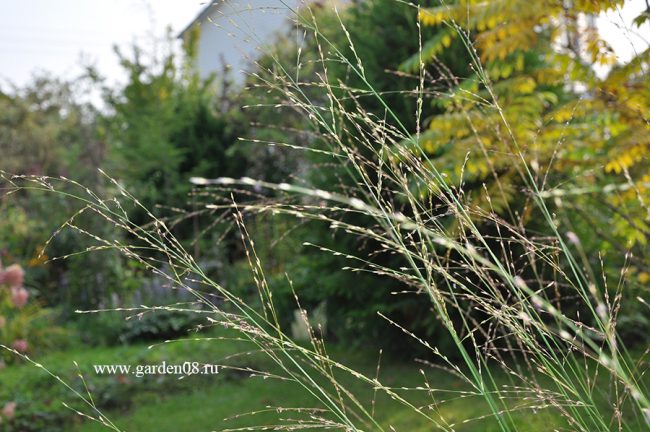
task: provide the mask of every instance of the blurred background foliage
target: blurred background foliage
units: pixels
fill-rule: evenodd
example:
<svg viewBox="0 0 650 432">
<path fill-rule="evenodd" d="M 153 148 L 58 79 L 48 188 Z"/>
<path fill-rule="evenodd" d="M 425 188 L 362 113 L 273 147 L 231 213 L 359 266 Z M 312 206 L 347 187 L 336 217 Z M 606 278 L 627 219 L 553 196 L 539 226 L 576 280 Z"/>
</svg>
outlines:
<svg viewBox="0 0 650 432">
<path fill-rule="evenodd" d="M 593 16 L 623 5 L 623 0 L 558 3 L 541 3 L 533 9 L 527 1 L 492 2 L 481 4 L 460 0 L 450 5 L 420 9 L 418 19 L 425 27 L 439 29 L 439 33 L 424 43 L 422 58 L 430 64 L 455 41 L 476 46 L 476 57 L 472 59 L 472 73 L 460 76 L 449 97 L 441 100 L 445 112 L 429 117 L 419 143 L 447 176 L 450 185 L 463 185 L 467 205 L 475 207 L 477 215 L 494 212 L 512 222 L 520 215 L 530 237 L 549 235 L 551 231 L 543 226 L 543 218 L 525 192 L 531 186 L 521 180 L 529 175 L 538 189 L 544 188 L 562 234 L 581 258 L 581 264 L 591 282 L 612 295 L 623 295 L 628 309 L 621 317 L 619 330 L 626 340 L 645 339 L 641 329 L 648 326 L 643 304 L 634 299 L 647 293 L 649 276 L 648 222 L 650 217 L 648 179 L 649 172 L 650 126 L 647 116 L 650 106 L 650 82 L 647 78 L 650 49 L 639 51 L 627 64 L 619 64 L 613 50 L 599 35 Z M 414 70 L 421 55 L 415 53 L 400 66 L 403 71 Z M 606 283 L 618 279 L 623 267 L 628 267 L 624 287 Z M 532 276 L 532 271 L 553 272 L 549 269 L 535 269 L 522 263 L 522 277 Z M 644 22 L 647 10 L 635 22 Z M 464 32 L 456 32 L 457 25 L 463 25 Z M 606 74 L 602 74 L 603 66 L 611 67 Z M 519 159 L 525 160 L 527 167 L 523 169 Z"/>
<path fill-rule="evenodd" d="M 512 160 L 513 146 L 521 147 L 537 184 L 546 188 L 564 234 L 599 282 L 604 272 L 612 281 L 623 264 L 630 265 L 622 296 L 631 299 L 647 291 L 650 278 L 647 242 L 650 232 L 648 202 L 649 90 L 647 49 L 625 65 L 615 64 L 603 79 L 594 73 L 594 64 L 612 64 L 611 52 L 597 35 L 566 16 L 555 6 L 532 8 L 524 1 L 478 3 L 460 0 L 442 8 L 429 1 L 419 11 L 407 4 L 390 0 L 355 2 L 337 15 L 325 8 L 315 10 L 325 41 L 294 28 L 278 38 L 265 56 L 259 58 L 245 89 L 215 85 L 215 79 L 201 80 L 191 66 L 196 40 L 190 38 L 182 55 L 175 51 L 170 37 L 156 56 L 136 46 L 129 52 L 115 51 L 129 79 L 122 87 L 109 88 L 94 70 L 72 83 L 41 75 L 25 88 L 4 89 L 0 94 L 0 153 L 7 187 L 12 173 L 69 177 L 107 198 L 118 193 L 116 186 L 97 170 L 101 167 L 159 217 L 165 219 L 182 243 L 217 279 L 254 303 L 257 297 L 237 234 L 231 231 L 229 219 L 202 206 L 216 198 L 208 193 L 193 194 L 189 177 L 249 177 L 275 182 L 305 180 L 314 188 L 343 190 L 357 181 L 327 155 L 289 148 L 302 147 L 324 148 L 317 130 L 290 106 L 284 105 L 282 89 L 266 87 L 281 62 L 306 82 L 320 70 L 317 46 L 363 60 L 365 78 L 384 99 L 395 117 L 367 91 L 367 84 L 341 62 L 328 62 L 328 80 L 337 83 L 342 99 L 415 134 L 419 94 L 424 97 L 419 145 L 454 185 L 462 184 L 468 204 L 508 219 L 521 214 L 532 237 L 548 235 L 527 199 Z M 75 309 L 128 306 L 154 293 L 157 304 L 182 298 L 111 250 L 82 254 L 95 242 L 77 231 L 64 228 L 45 248 L 45 241 L 79 209 L 62 195 L 23 190 L 0 198 L 0 246 L 5 261 L 18 261 L 26 267 L 28 285 L 39 302 L 80 323 L 86 342 L 114 344 L 141 339 L 166 338 L 195 326 L 194 320 L 156 313 L 135 324 L 124 323 L 123 317 L 75 316 Z M 444 346 L 446 337 L 428 303 L 415 293 L 393 294 L 406 290 L 401 281 L 342 270 L 347 260 L 303 245 L 305 241 L 341 252 L 369 253 L 379 246 L 315 222 L 247 214 L 246 218 L 287 330 L 294 318 L 294 289 L 306 309 L 313 310 L 326 300 L 328 337 L 351 344 L 385 340 L 385 348 L 409 356 L 413 347 L 399 330 L 377 315 L 378 311 L 425 338 Z M 634 344 L 648 339 L 648 321 L 637 301 L 618 318 L 624 337 Z M 107 238 L 122 238 L 116 228 L 82 213 L 75 223 Z M 446 22 L 460 22 L 469 7 L 471 38 L 463 41 Z M 273 200 L 273 192 L 258 190 L 232 192 L 236 200 Z M 572 2 L 579 12 L 595 13 L 621 2 Z M 82 97 L 88 88 L 101 89 L 103 105 L 99 110 Z M 401 265 L 395 256 L 376 254 L 372 259 L 383 265 Z M 426 87 L 418 94 L 421 38 Z M 326 95 L 318 88 L 305 89 L 315 103 L 325 103 Z M 561 50 L 552 50 L 550 42 L 561 33 L 570 35 Z M 126 209 L 136 224 L 148 221 L 140 208 Z M 510 131 L 498 126 L 502 114 L 510 121 Z M 477 59 L 464 46 L 475 42 Z M 351 49 L 342 25 L 347 28 L 356 50 Z M 355 143 L 355 135 L 348 130 L 343 139 Z M 488 94 L 486 80 L 493 83 L 494 94 Z M 454 220 L 445 221 L 453 232 Z M 503 22 L 505 15 L 518 19 Z M 299 62 L 297 39 L 302 47 Z M 522 265 L 522 274 L 533 270 Z"/>
</svg>

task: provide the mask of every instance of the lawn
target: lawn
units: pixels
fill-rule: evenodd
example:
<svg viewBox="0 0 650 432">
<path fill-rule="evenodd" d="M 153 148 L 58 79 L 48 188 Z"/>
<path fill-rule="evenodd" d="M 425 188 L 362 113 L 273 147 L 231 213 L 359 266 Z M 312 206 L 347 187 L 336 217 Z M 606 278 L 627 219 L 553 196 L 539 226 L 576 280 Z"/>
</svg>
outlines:
<svg viewBox="0 0 650 432">
<path fill-rule="evenodd" d="M 97 404 L 102 407 L 103 413 L 121 429 L 127 431 L 208 431 L 252 426 L 277 424 L 279 419 L 306 418 L 285 409 L 317 406 L 315 399 L 293 382 L 264 378 L 240 371 L 225 370 L 213 377 L 193 376 L 182 380 L 167 376 L 136 377 L 96 376 L 92 364 L 157 364 L 164 361 L 170 364 L 195 361 L 271 370 L 274 366 L 259 354 L 252 353 L 246 343 L 222 338 L 196 341 L 189 338 L 149 348 L 146 344 L 110 348 L 98 347 L 90 349 L 82 347 L 48 355 L 39 361 L 83 393 L 83 382 L 77 377 L 76 362 Z M 86 413 L 91 412 L 71 396 L 71 392 L 43 371 L 28 364 L 5 369 L 1 376 L 3 393 L 13 388 L 20 408 L 37 401 L 50 416 L 41 418 L 47 424 L 52 412 L 67 418 L 68 424 L 75 432 L 86 432 L 107 430 L 103 425 L 79 418 L 60 405 L 63 401 Z M 444 419 L 447 424 L 455 423 L 455 431 L 498 431 L 495 421 L 479 418 L 489 412 L 481 399 L 459 397 L 453 391 L 466 389 L 460 380 L 436 368 L 426 369 L 426 378 L 432 388 L 452 389 L 452 393 L 436 393 L 435 399 L 422 390 L 400 391 L 415 406 L 431 405 L 425 412 Z M 376 419 L 385 430 L 416 431 L 431 431 L 431 423 L 408 408 L 373 390 L 348 375 L 340 374 L 340 381 L 355 393 L 368 409 L 372 409 L 373 398 Z M 379 377 L 385 385 L 399 387 L 417 387 L 423 384 L 421 365 L 411 362 L 383 359 Z M 512 415 L 523 431 L 549 430 L 550 426 L 563 424 L 549 412 L 518 411 Z M 376 356 L 361 350 L 350 351 L 334 346 L 332 352 L 334 357 L 346 359 L 346 363 L 369 376 L 375 376 Z M 230 357 L 236 352 L 248 352 L 242 356 Z M 497 374 L 498 378 L 506 382 L 504 376 Z M 469 417 L 477 420 L 464 423 Z"/>
</svg>

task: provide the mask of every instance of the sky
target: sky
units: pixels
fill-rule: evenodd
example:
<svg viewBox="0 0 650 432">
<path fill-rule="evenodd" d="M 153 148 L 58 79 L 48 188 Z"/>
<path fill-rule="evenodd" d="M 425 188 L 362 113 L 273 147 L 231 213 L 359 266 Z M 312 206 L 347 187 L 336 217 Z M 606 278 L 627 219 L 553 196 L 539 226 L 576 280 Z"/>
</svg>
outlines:
<svg viewBox="0 0 650 432">
<path fill-rule="evenodd" d="M 597 26 L 601 37 L 608 42 L 618 56 L 621 62 L 625 62 L 632 58 L 635 54 L 644 51 L 650 44 L 650 23 L 646 22 L 643 26 L 637 27 L 632 25 L 632 21 L 646 9 L 646 0 L 627 0 L 624 7 L 601 15 L 597 20 Z"/>
<path fill-rule="evenodd" d="M 116 44 L 127 49 L 132 42 L 151 47 L 153 39 L 163 39 L 167 25 L 171 27 L 175 36 L 203 9 L 207 0 L 0 0 L 0 89 L 11 83 L 21 86 L 27 84 L 35 71 L 49 71 L 55 76 L 73 79 L 82 73 L 81 63 L 94 64 L 101 74 L 107 77 L 110 82 L 124 78 L 112 47 Z"/>
<path fill-rule="evenodd" d="M 0 0 L 0 89 L 11 83 L 21 86 L 27 84 L 35 71 L 48 71 L 59 77 L 74 79 L 82 72 L 82 63 L 95 65 L 99 72 L 111 82 L 120 81 L 124 78 L 112 48 L 115 44 L 127 48 L 133 41 L 144 46 L 151 46 L 152 41 L 164 37 L 166 26 L 171 26 L 173 34 L 177 34 L 198 14 L 207 0 Z M 641 51 L 648 44 L 634 34 L 623 35 L 619 28 L 623 25 L 629 26 L 631 20 L 645 8 L 645 0 L 629 0 L 624 10 L 599 18 L 598 24 L 602 34 L 624 61 L 630 58 L 634 51 L 631 42 Z M 650 26 L 646 24 L 642 31 L 646 39 L 650 39 Z"/>
</svg>

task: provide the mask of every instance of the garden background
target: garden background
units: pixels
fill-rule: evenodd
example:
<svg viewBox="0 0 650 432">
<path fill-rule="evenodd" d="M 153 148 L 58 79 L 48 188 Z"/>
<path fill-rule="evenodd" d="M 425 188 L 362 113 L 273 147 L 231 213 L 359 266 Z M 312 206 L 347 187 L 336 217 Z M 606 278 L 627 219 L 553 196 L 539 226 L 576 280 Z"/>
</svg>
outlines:
<svg viewBox="0 0 650 432">
<path fill-rule="evenodd" d="M 601 36 L 592 18 L 627 6 L 623 0 L 505 1 L 432 1 L 367 0 L 338 3 L 308 2 L 291 12 L 284 28 L 264 44 L 242 80 L 226 67 L 203 79 L 195 68 L 200 30 L 191 30 L 180 41 L 171 33 L 153 49 L 145 43 L 114 50 L 126 82 L 110 83 L 93 66 L 71 81 L 40 72 L 26 85 L 0 87 L 0 431 L 190 431 L 250 428 L 412 431 L 583 430 L 640 431 L 650 429 L 650 405 L 647 374 L 650 333 L 650 165 L 649 4 L 623 29 L 647 40 L 624 62 Z M 185 361 L 220 365 L 218 375 L 98 374 L 94 365 L 180 364 Z"/>
</svg>

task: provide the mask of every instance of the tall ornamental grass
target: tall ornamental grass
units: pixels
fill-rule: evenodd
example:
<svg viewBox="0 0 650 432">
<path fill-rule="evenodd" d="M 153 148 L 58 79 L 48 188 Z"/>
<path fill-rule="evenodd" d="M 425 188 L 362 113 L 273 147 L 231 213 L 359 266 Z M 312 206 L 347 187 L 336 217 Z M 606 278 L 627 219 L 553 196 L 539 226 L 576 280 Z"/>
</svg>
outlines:
<svg viewBox="0 0 650 432">
<path fill-rule="evenodd" d="M 350 375 L 376 394 L 383 393 L 437 430 L 452 431 L 474 418 L 449 421 L 439 411 L 446 401 L 460 397 L 486 404 L 485 418 L 493 418 L 501 431 L 517 430 L 513 415 L 521 411 L 531 414 L 547 410 L 563 418 L 565 431 L 647 430 L 650 426 L 650 397 L 643 376 L 645 357 L 632 356 L 617 335 L 617 315 L 626 305 L 621 303 L 626 268 L 621 269 L 621 281 L 597 281 L 583 266 L 574 246 L 561 232 L 551 206 L 570 195 L 570 183 L 557 191 L 541 187 L 522 148 L 527 144 L 515 141 L 513 133 L 512 162 L 524 186 L 522 192 L 531 202 L 547 234 L 542 236 L 529 232 L 520 216 L 504 217 L 491 209 L 489 192 L 486 207 L 475 206 L 466 198 L 463 184 L 452 184 L 419 143 L 420 128 L 410 132 L 364 74 L 364 59 L 357 56 L 352 39 L 345 50 L 331 42 L 320 29 L 317 17 L 304 8 L 295 17 L 303 32 L 317 42 L 316 71 L 302 78 L 300 65 L 286 65 L 277 57 L 273 68 L 257 72 L 257 81 L 282 98 L 277 104 L 300 113 L 312 124 L 313 146 L 295 149 L 329 156 L 349 178 L 342 190 L 320 190 L 303 181 L 270 183 L 249 178 L 193 178 L 197 195 L 206 199 L 205 214 L 230 214 L 239 232 L 259 298 L 255 303 L 239 297 L 205 273 L 189 251 L 175 238 L 168 221 L 159 220 L 115 180 L 116 197 L 103 198 L 71 180 L 24 176 L 4 176 L 14 189 L 62 190 L 83 207 L 62 226 L 87 234 L 98 243 L 92 250 L 116 249 L 193 294 L 206 309 L 206 323 L 234 329 L 273 362 L 272 368 L 255 372 L 271 379 L 289 380 L 314 400 L 314 406 L 279 409 L 277 424 L 259 426 L 279 430 L 328 429 L 352 431 L 393 429 L 377 420 L 373 400 L 364 400 L 342 383 L 341 375 Z M 365 239 L 378 250 L 354 255 L 313 244 L 323 252 L 341 255 L 350 263 L 340 271 L 368 272 L 400 281 L 406 290 L 431 303 L 431 312 L 441 322 L 453 342 L 453 350 L 441 351 L 434 340 L 427 340 L 386 316 L 386 322 L 403 330 L 404 337 L 428 350 L 437 365 L 464 382 L 463 390 L 439 388 L 427 381 L 409 388 L 385 385 L 377 374 L 366 375 L 331 357 L 317 329 L 311 329 L 309 344 L 296 343 L 282 325 L 264 269 L 247 228 L 247 219 L 258 214 L 280 215 L 325 224 L 332 230 Z M 75 222 L 82 213 L 93 214 L 129 234 L 130 243 L 96 236 Z M 347 88 L 343 82 L 330 82 L 327 68 L 333 61 L 344 65 L 364 83 L 363 88 Z M 468 36 L 461 27 L 450 23 L 465 44 L 482 85 L 489 91 L 492 87 Z M 421 60 L 414 90 L 403 97 L 416 97 L 418 126 L 429 83 Z M 483 102 L 500 114 L 494 127 L 510 131 L 511 125 L 496 97 Z M 371 258 L 373 252 L 397 255 L 402 265 L 386 268 Z M 273 191 L 274 199 L 236 201 L 235 196 L 264 190 Z M 144 227 L 133 224 L 128 214 L 136 207 L 147 213 L 150 223 Z M 384 107 L 381 115 L 364 110 L 359 98 L 374 98 Z M 414 391 L 428 393 L 434 402 L 424 407 L 413 403 L 407 394 Z M 117 430 L 102 414 L 96 412 L 90 396 L 80 395 L 89 404 L 88 416 Z M 560 291 L 575 306 L 566 311 L 558 296 Z M 296 291 L 296 303 L 300 309 L 300 291 Z M 348 34 L 342 20 L 340 31 Z M 134 313 L 149 309 L 133 308 Z"/>
</svg>

